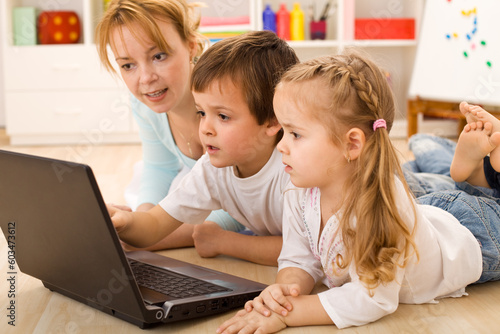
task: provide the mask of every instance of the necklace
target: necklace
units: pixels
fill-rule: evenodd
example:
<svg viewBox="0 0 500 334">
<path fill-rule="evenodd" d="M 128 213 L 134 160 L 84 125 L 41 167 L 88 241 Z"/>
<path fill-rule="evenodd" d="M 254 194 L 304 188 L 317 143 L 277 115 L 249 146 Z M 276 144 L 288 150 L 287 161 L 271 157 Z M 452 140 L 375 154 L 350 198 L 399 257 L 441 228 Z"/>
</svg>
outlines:
<svg viewBox="0 0 500 334">
<path fill-rule="evenodd" d="M 168 114 L 167 117 L 170 122 L 175 128 L 185 143 L 186 143 L 190 156 L 191 159 L 194 159 L 194 155 L 191 146 L 191 141 L 194 135 L 193 131 L 188 141 L 186 138 L 175 123 L 172 118 L 168 117 Z"/>
</svg>

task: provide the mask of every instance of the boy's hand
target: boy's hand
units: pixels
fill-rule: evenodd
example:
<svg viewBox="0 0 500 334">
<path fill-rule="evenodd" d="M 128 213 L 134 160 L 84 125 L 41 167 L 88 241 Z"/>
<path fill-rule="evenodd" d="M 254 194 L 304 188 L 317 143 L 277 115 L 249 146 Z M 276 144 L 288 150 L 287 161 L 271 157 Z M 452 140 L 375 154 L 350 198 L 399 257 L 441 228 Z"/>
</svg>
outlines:
<svg viewBox="0 0 500 334">
<path fill-rule="evenodd" d="M 285 316 L 292 310 L 293 306 L 285 296 L 290 296 L 297 297 L 300 293 L 300 288 L 298 284 L 274 284 L 269 286 L 257 297 L 245 304 L 245 308 L 248 313 L 254 310 L 265 316 L 271 316 L 271 311 L 280 315 Z"/>
<path fill-rule="evenodd" d="M 287 327 L 283 317 L 278 314 L 274 313 L 267 317 L 266 317 L 254 310 L 250 312 L 246 312 L 245 310 L 240 310 L 234 317 L 224 322 L 215 332 L 220 334 L 241 333 L 257 333 L 261 334 L 277 332 Z"/>
<path fill-rule="evenodd" d="M 110 203 L 111 204 L 107 204 L 107 206 L 111 206 L 120 210 L 125 211 L 131 212 L 133 211 L 129 206 L 125 205 L 114 204 Z"/>
<path fill-rule="evenodd" d="M 196 250 L 201 257 L 208 258 L 214 257 L 220 254 L 218 248 L 221 242 L 224 231 L 219 225 L 214 222 L 206 221 L 202 224 L 194 226 L 194 230 L 192 235 L 194 243 Z"/>
<path fill-rule="evenodd" d="M 109 204 L 108 203 L 107 208 L 113 224 L 118 233 L 119 233 L 127 228 L 132 222 L 132 217 L 131 210 L 123 210 L 117 206 Z"/>
</svg>

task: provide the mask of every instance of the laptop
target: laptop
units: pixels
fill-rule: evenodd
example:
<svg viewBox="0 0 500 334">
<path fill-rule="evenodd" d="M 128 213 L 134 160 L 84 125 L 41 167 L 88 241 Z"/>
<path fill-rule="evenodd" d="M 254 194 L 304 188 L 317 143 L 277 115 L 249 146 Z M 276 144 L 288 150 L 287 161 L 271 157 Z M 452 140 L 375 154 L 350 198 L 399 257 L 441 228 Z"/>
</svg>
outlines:
<svg viewBox="0 0 500 334">
<path fill-rule="evenodd" d="M 46 288 L 88 305 L 143 328 L 158 324 L 207 316 L 242 307 L 244 303 L 258 295 L 267 285 L 145 251 L 124 253 L 91 169 L 88 165 L 0 150 L 0 225 L 6 238 L 15 249 L 15 259 L 20 271 L 41 280 Z M 155 275 L 163 275 L 166 271 L 175 276 L 162 283 Z M 170 292 L 176 285 L 188 292 Z M 183 281 L 195 278 L 197 283 Z M 161 282 L 161 288 L 154 285 Z"/>
</svg>

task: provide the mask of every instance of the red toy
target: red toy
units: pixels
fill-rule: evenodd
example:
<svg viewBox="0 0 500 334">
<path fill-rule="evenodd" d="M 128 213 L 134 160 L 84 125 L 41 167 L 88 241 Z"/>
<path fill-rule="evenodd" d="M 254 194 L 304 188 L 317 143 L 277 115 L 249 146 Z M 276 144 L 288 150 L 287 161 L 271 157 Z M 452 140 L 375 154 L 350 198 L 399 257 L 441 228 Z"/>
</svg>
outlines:
<svg viewBox="0 0 500 334">
<path fill-rule="evenodd" d="M 80 34 L 81 30 L 79 17 L 74 11 L 45 11 L 40 14 L 38 18 L 37 27 L 39 43 L 42 44 L 62 44 L 77 43 L 80 38 Z"/>
</svg>

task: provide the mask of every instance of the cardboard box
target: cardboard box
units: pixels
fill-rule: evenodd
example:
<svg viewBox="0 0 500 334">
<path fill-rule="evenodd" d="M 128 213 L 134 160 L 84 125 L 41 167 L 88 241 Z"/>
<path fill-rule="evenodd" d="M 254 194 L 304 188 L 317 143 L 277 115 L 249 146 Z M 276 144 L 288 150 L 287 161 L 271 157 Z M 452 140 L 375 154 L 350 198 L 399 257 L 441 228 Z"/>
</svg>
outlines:
<svg viewBox="0 0 500 334">
<path fill-rule="evenodd" d="M 415 39 L 415 18 L 382 18 L 378 19 L 370 18 L 359 18 L 355 20 L 355 39 Z"/>
</svg>

